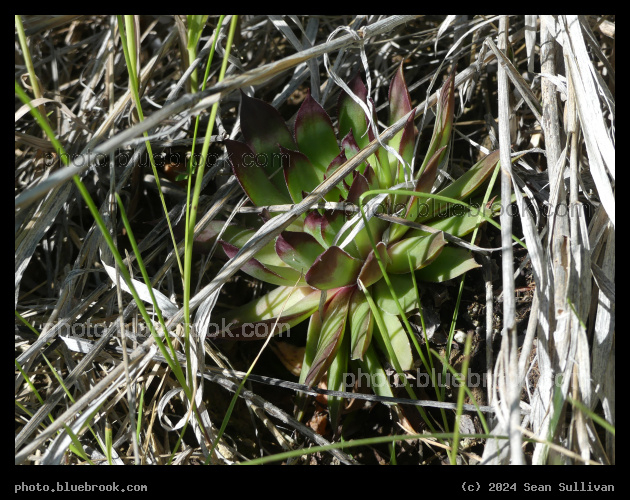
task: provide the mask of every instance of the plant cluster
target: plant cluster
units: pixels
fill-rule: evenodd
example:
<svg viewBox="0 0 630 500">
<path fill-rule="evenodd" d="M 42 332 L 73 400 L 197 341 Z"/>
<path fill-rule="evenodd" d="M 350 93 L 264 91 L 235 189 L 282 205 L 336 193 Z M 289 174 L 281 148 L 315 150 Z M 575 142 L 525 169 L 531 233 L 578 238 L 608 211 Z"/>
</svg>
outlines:
<svg viewBox="0 0 630 500">
<path fill-rule="evenodd" d="M 446 281 L 478 266 L 468 250 L 447 244 L 445 232 L 459 238 L 473 231 L 485 218 L 473 213 L 465 203 L 453 216 L 452 204 L 437 200 L 462 200 L 473 195 L 491 175 L 498 163 L 498 151 L 491 153 L 434 196 L 430 195 L 440 167 L 448 160 L 454 107 L 454 73 L 446 80 L 440 92 L 432 138 L 417 174 L 410 174 L 417 134 L 414 124 L 414 110 L 401 66 L 393 77 L 389 91 L 389 124 L 409 115 L 403 128 L 325 196 L 324 200 L 362 209 L 349 223 L 345 210 L 312 209 L 298 218 L 242 268 L 245 273 L 278 287 L 252 302 L 228 312 L 220 336 L 244 340 L 257 339 L 286 330 L 308 319 L 308 331 L 300 381 L 312 387 L 326 376 L 327 387 L 333 390 L 344 390 L 344 375 L 353 369 L 385 377 L 384 362 L 400 373 L 413 368 L 414 356 L 411 343 L 415 343 L 420 359 L 425 359 L 410 329 L 407 317 L 418 305 L 417 281 Z M 343 91 L 338 100 L 338 136 L 328 113 L 309 94 L 297 113 L 293 134 L 277 110 L 265 102 L 242 94 L 240 119 L 244 142 L 225 141 L 233 172 L 252 203 L 259 207 L 297 203 L 377 136 L 365 111 L 370 100 L 362 79 L 358 75 L 348 84 L 353 96 Z M 215 232 L 222 231 L 220 243 L 225 256 L 232 258 L 257 230 L 216 221 L 212 227 Z M 333 421 L 337 419 L 341 402 L 336 398 L 328 398 Z M 373 388 L 379 395 L 392 396 L 390 385 Z M 261 335 L 252 335 L 252 325 L 267 327 L 254 330 Z M 378 217 L 383 211 L 396 217 Z M 401 185 L 411 190 L 394 189 Z M 262 218 L 274 216 L 266 212 Z M 484 210 L 484 217 L 493 212 Z"/>
</svg>

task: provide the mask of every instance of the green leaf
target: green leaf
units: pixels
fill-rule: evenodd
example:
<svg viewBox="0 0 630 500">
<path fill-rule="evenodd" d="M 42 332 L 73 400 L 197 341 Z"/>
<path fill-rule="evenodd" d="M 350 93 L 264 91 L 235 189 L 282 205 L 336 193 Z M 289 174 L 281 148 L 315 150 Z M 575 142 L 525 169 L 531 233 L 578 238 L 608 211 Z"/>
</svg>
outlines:
<svg viewBox="0 0 630 500">
<path fill-rule="evenodd" d="M 295 135 L 300 151 L 307 156 L 315 168 L 324 173 L 329 164 L 339 155 L 340 151 L 330 117 L 316 100 L 309 94 L 303 102 L 297 114 L 295 125 Z"/>
<path fill-rule="evenodd" d="M 402 370 L 411 370 L 413 367 L 413 356 L 409 340 L 406 332 L 398 316 L 383 313 L 382 318 L 387 331 L 383 332 L 378 331 L 374 336 L 377 343 L 382 352 L 387 353 L 386 347 L 381 335 L 388 335 L 394 352 Z M 395 366 L 394 361 L 390 359 L 389 363 Z"/>
<path fill-rule="evenodd" d="M 188 35 L 187 48 L 190 49 L 195 49 L 204 27 L 209 16 L 207 15 L 188 15 L 187 18 Z"/>
<path fill-rule="evenodd" d="M 413 283 L 412 277 L 408 274 L 391 274 L 389 277 L 393 289 L 400 302 L 403 311 L 408 312 L 417 307 L 416 298 L 416 290 Z M 379 280 L 372 288 L 375 303 L 379 308 L 389 314 L 394 315 L 398 315 L 398 309 L 392 297 L 391 293 L 385 280 Z"/>
<path fill-rule="evenodd" d="M 267 294 L 249 303 L 227 312 L 220 321 L 216 332 L 210 332 L 210 336 L 239 340 L 259 340 L 263 339 L 272 332 L 272 328 L 277 321 L 277 325 L 273 333 L 283 332 L 293 327 L 309 317 L 318 309 L 321 292 L 308 287 L 298 287 L 280 286 Z"/>
<path fill-rule="evenodd" d="M 328 246 L 332 245 L 339 232 L 346 221 L 345 212 L 338 210 L 334 211 L 326 211 L 321 222 L 321 233 L 323 238 Z M 346 247 L 346 251 L 354 257 L 358 258 L 355 245 L 352 243 Z"/>
<path fill-rule="evenodd" d="M 371 344 L 366 351 L 363 361 L 358 361 L 359 366 L 365 373 L 369 374 L 370 378 L 367 387 L 371 388 L 376 395 L 387 397 L 394 397 L 388 378 L 387 374 L 382 367 L 381 363 L 374 347 Z M 360 375 L 358 378 L 359 382 L 363 382 L 363 379 Z M 363 384 L 361 387 L 365 387 Z"/>
<path fill-rule="evenodd" d="M 302 366 L 299 378 L 299 384 L 306 384 L 306 379 L 316 353 L 322 326 L 321 319 L 319 312 L 315 311 L 310 318 L 307 333 L 306 342 Z M 296 417 L 298 421 L 302 421 L 304 414 L 304 409 L 308 398 L 305 393 L 299 392 L 296 397 Z"/>
<path fill-rule="evenodd" d="M 414 270 L 419 269 L 428 265 L 439 255 L 446 243 L 442 232 L 434 233 L 429 236 L 420 236 L 404 239 L 392 245 L 388 248 L 388 254 L 391 260 L 387 268 L 388 273 L 393 273 L 397 274 L 409 272 L 409 257 Z"/>
<path fill-rule="evenodd" d="M 238 141 L 226 140 L 225 143 L 228 155 L 228 160 L 239 183 L 254 205 L 259 206 L 290 203 L 291 199 L 285 185 L 284 188 L 286 194 L 278 189 L 277 185 L 270 180 L 266 168 L 262 168 L 257 162 L 258 158 L 249 146 Z M 279 176 L 280 179 L 284 186 L 284 178 Z"/>
<path fill-rule="evenodd" d="M 426 225 L 436 229 L 460 238 L 468 234 L 485 222 L 483 218 L 480 219 L 479 214 L 482 213 L 489 217 L 497 215 L 500 208 L 500 200 L 496 199 L 492 204 L 492 208 L 486 208 L 482 210 L 482 206 L 483 198 L 479 198 L 468 203 L 474 208 L 472 210 L 462 205 L 451 205 L 446 212 L 439 213 L 437 217 L 430 221 L 423 223 Z M 431 233 L 418 229 L 414 229 L 409 232 L 407 236 L 411 237 L 430 234 Z"/>
<path fill-rule="evenodd" d="M 322 326 L 316 353 L 311 366 L 305 380 L 306 385 L 312 386 L 319 382 L 319 381 L 331 364 L 343 338 L 345 329 L 350 298 L 356 289 L 355 285 L 341 288 L 335 292 L 334 296 L 326 303 L 322 317 Z"/>
<path fill-rule="evenodd" d="M 496 150 L 482 159 L 454 182 L 436 194 L 446 197 L 462 200 L 471 195 L 489 178 L 499 161 L 499 150 Z M 419 215 L 416 219 L 417 222 L 423 222 L 431 219 L 436 215 L 447 208 L 451 204 L 445 204 L 441 202 L 437 206 L 433 199 L 426 199 L 426 205 L 419 210 Z"/>
<path fill-rule="evenodd" d="M 371 159 L 378 185 L 385 189 L 393 186 L 393 182 L 392 178 L 390 165 L 387 151 L 383 148 L 378 148 L 373 156 L 370 157 Z M 374 136 L 370 128 L 369 131 L 370 141 L 374 140 Z"/>
<path fill-rule="evenodd" d="M 369 142 L 368 134 L 365 134 L 367 127 L 367 121 L 365 113 L 359 104 L 358 104 L 344 91 L 342 91 L 338 101 L 338 111 L 339 133 L 340 137 L 345 137 L 351 132 L 359 149 L 363 149 Z M 350 82 L 348 86 L 351 91 L 365 103 L 367 104 L 367 90 L 359 74 L 357 74 Z"/>
<path fill-rule="evenodd" d="M 328 369 L 328 376 L 327 381 L 328 389 L 339 391 L 346 391 L 345 383 L 348 370 L 349 340 L 344 334 L 338 343 L 339 347 Z M 327 401 L 327 405 L 329 410 L 330 424 L 334 434 L 336 432 L 339 424 L 339 420 L 342 410 L 344 402 L 344 398 L 333 396 L 328 396 Z"/>
<path fill-rule="evenodd" d="M 417 279 L 422 281 L 437 282 L 447 281 L 475 268 L 481 267 L 474 259 L 467 250 L 461 248 L 445 247 L 441 253 L 431 265 L 416 272 Z"/>
<path fill-rule="evenodd" d="M 446 147 L 437 150 L 425 168 L 424 171 L 415 184 L 414 191 L 420 193 L 424 192 L 429 193 L 435 181 L 441 156 Z M 415 219 L 419 213 L 427 207 L 428 199 L 413 196 L 408 199 L 404 219 L 410 221 Z M 398 241 L 410 228 L 401 224 L 392 226 L 390 233 L 390 242 Z"/>
<path fill-rule="evenodd" d="M 351 341 L 351 359 L 360 359 L 362 360 L 371 342 L 374 321 L 368 303 L 365 299 L 363 293 L 357 289 L 351 298 L 349 310 Z"/>
<path fill-rule="evenodd" d="M 282 155 L 282 163 L 285 181 L 294 204 L 302 201 L 304 192 L 308 194 L 320 184 L 324 178 L 321 172 L 313 167 L 313 166 L 305 155 L 298 151 L 292 151 L 280 146 L 280 151 Z"/>
<path fill-rule="evenodd" d="M 303 361 L 299 379 L 299 383 L 304 384 L 306 383 L 306 378 L 316 354 L 320 336 L 321 334 L 322 321 L 319 311 L 315 311 L 310 318 L 307 332 L 307 336 Z"/>
</svg>

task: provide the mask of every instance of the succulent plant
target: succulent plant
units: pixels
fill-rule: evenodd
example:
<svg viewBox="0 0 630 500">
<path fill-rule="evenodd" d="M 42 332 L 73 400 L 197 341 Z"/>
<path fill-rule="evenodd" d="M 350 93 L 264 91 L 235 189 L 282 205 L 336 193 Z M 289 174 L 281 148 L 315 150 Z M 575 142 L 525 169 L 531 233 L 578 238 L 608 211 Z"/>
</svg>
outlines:
<svg viewBox="0 0 630 500">
<path fill-rule="evenodd" d="M 346 214 L 343 210 L 313 209 L 300 217 L 242 268 L 245 273 L 278 287 L 254 301 L 227 313 L 220 336 L 236 339 L 262 339 L 276 324 L 275 334 L 310 319 L 300 381 L 312 387 L 326 375 L 329 389 L 344 390 L 344 374 L 353 366 L 375 376 L 384 375 L 382 358 L 401 371 L 412 369 L 414 362 L 409 336 L 402 323 L 400 312 L 408 316 L 417 305 L 412 270 L 419 281 L 444 281 L 479 266 L 467 250 L 448 245 L 443 232 L 462 237 L 478 226 L 480 219 L 464 209 L 451 216 L 447 206 L 427 198 L 397 194 L 381 197 L 379 210 L 433 228 L 434 233 L 373 217 L 344 245 Z M 338 100 L 338 137 L 328 112 L 308 94 L 297 113 L 293 134 L 277 110 L 263 101 L 242 94 L 240 119 L 244 142 L 225 141 L 234 174 L 254 206 L 298 203 L 330 174 L 375 138 L 363 107 L 343 91 Z M 401 66 L 391 81 L 389 92 L 390 125 L 411 112 L 405 126 L 388 143 L 389 149 L 380 148 L 324 197 L 327 201 L 356 205 L 362 194 L 375 189 L 388 189 L 405 181 L 407 168 L 412 162 L 417 133 L 412 104 Z M 411 189 L 419 193 L 430 193 L 440 166 L 448 157 L 454 106 L 454 73 L 441 88 L 432 140 Z M 490 176 L 500 157 L 494 151 L 437 194 L 460 200 L 470 197 Z M 221 246 L 227 257 L 232 258 L 256 230 L 230 225 L 222 233 Z M 369 97 L 360 75 L 348 83 L 352 93 L 367 105 Z M 339 402 L 332 397 L 329 404 L 334 421 L 339 412 Z M 373 387 L 377 394 L 392 396 L 390 386 Z M 218 231 L 223 223 L 216 221 L 212 227 Z M 400 307 L 396 304 L 391 291 L 395 291 Z M 384 269 L 390 281 L 382 279 Z"/>
</svg>

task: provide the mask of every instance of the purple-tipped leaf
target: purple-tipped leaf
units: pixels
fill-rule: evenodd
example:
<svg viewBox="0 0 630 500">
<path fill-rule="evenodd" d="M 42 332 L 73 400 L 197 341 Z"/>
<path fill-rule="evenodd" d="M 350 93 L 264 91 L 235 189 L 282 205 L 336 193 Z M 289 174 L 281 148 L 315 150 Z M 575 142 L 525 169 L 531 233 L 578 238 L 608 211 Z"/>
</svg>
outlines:
<svg viewBox="0 0 630 500">
<path fill-rule="evenodd" d="M 432 137 L 423 163 L 418 171 L 420 175 L 424 171 L 426 164 L 433 156 L 437 150 L 448 145 L 450 140 L 454 111 L 454 72 L 452 72 L 442 87 L 437 105 L 435 122 Z"/>
<path fill-rule="evenodd" d="M 352 129 L 343 137 L 341 144 L 342 149 L 345 153 L 347 159 L 350 159 L 356 155 L 360 150 L 360 148 L 357 143 L 354 137 Z"/>
<path fill-rule="evenodd" d="M 348 160 L 355 156 L 360 150 L 360 149 L 354 137 L 352 129 L 350 130 L 346 136 L 342 140 L 341 145 L 342 151 L 344 151 L 345 155 Z M 367 160 L 366 162 L 361 163 L 356 169 L 359 173 L 364 174 L 365 171 L 368 164 Z"/>
<path fill-rule="evenodd" d="M 306 283 L 301 275 L 295 269 L 288 267 L 284 267 L 269 265 L 263 265 L 259 260 L 252 258 L 241 267 L 242 271 L 257 279 L 271 284 L 285 286 L 304 286 Z M 226 255 L 231 259 L 238 253 L 239 248 L 229 243 L 221 241 L 221 244 Z"/>
<path fill-rule="evenodd" d="M 395 143 L 396 136 L 390 141 L 390 145 L 398 150 L 399 154 L 410 168 L 412 162 L 417 132 L 414 124 L 415 110 L 413 110 L 404 128 L 398 144 Z M 398 182 L 402 182 L 405 180 L 404 171 L 404 167 L 398 161 L 398 175 L 397 173 Z"/>
<path fill-rule="evenodd" d="M 340 195 L 344 197 L 347 195 L 347 187 L 352 181 L 353 174 L 349 173 L 343 180 L 343 182 L 336 184 L 338 185 L 325 196 L 326 201 L 336 201 Z M 347 161 L 344 150 L 342 151 L 327 165 L 325 176 L 326 178 L 330 177 L 337 169 Z"/>
<path fill-rule="evenodd" d="M 314 237 L 317 242 L 324 248 L 328 248 L 330 245 L 325 240 L 322 233 L 322 224 L 325 219 L 317 210 L 312 210 L 314 211 L 309 212 L 304 221 L 304 226 L 303 224 L 304 231 Z"/>
<path fill-rule="evenodd" d="M 407 86 L 405 82 L 402 64 L 401 64 L 395 74 L 390 84 L 389 93 L 390 117 L 390 125 L 394 123 L 410 112 L 413 106 L 412 105 L 410 95 Z"/>
<path fill-rule="evenodd" d="M 404 79 L 402 63 L 398 69 L 391 82 L 389 92 L 390 118 L 390 126 L 409 113 L 413 109 L 409 92 Z M 395 134 L 389 142 L 389 146 L 399 153 L 402 148 L 406 151 L 402 158 L 410 165 L 413 154 L 413 145 L 415 142 L 416 129 L 413 123 L 413 116 L 407 122 L 404 129 Z M 403 169 L 403 165 L 397 165 L 397 169 L 393 170 L 399 183 L 404 180 Z M 388 156 L 390 164 L 396 165 L 397 161 L 394 155 L 390 153 Z"/>
<path fill-rule="evenodd" d="M 371 190 L 379 189 L 379 181 L 374 170 L 370 164 L 368 163 L 365 170 L 363 174 L 367 181 L 370 189 Z"/>
<path fill-rule="evenodd" d="M 306 273 L 311 267 L 319 255 L 324 252 L 324 248 L 317 242 L 314 237 L 307 233 L 301 232 L 284 231 L 277 239 L 275 248 L 278 255 L 284 262 L 299 272 Z"/>
<path fill-rule="evenodd" d="M 350 188 L 346 197 L 346 201 L 353 204 L 358 205 L 358 201 L 360 196 L 364 193 L 370 189 L 368 182 L 364 176 L 357 172 L 356 172 Z"/>
<path fill-rule="evenodd" d="M 361 280 L 365 287 L 368 287 L 380 280 L 383 275 L 375 253 L 373 249 L 368 255 L 361 270 L 358 278 Z M 386 245 L 381 240 L 376 246 L 381 262 L 384 265 L 386 269 L 390 262 L 390 258 L 387 252 Z"/>
<path fill-rule="evenodd" d="M 421 175 L 419 177 L 415 184 L 414 191 L 422 193 L 429 193 L 435 183 L 439 166 L 442 161 L 443 156 L 446 152 L 447 146 L 443 146 L 435 152 L 432 158 L 430 159 Z M 417 198 L 413 198 L 413 200 L 417 200 Z"/>
<path fill-rule="evenodd" d="M 241 91 L 241 108 L 240 113 L 241 125 L 241 129 L 246 142 L 256 153 L 264 152 L 271 147 L 275 148 L 277 144 L 289 149 L 296 149 L 296 145 L 290 132 L 284 120 L 280 114 L 274 107 L 262 100 L 250 97 Z"/>
<path fill-rule="evenodd" d="M 306 281 L 309 285 L 322 290 L 326 290 L 355 284 L 363 263 L 346 252 L 337 246 L 332 246 L 319 256 L 313 265 L 306 274 Z"/>
<path fill-rule="evenodd" d="M 453 70 L 442 87 L 439 98 L 436 118 L 436 122 L 443 137 L 450 137 L 454 112 L 454 93 L 455 73 Z"/>
</svg>

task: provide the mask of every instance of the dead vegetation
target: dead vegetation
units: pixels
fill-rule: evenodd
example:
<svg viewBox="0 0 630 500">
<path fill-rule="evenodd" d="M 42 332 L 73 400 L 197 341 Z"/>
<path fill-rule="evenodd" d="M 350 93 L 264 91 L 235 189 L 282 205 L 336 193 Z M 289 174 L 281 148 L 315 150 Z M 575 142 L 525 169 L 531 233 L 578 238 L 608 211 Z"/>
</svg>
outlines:
<svg viewBox="0 0 630 500">
<path fill-rule="evenodd" d="M 163 293 L 167 330 L 180 338 L 184 319 L 182 278 L 142 135 L 148 131 L 171 221 L 181 219 L 187 194 L 177 177 L 192 146 L 194 115 L 201 113 L 200 130 L 206 131 L 211 104 L 220 102 L 200 199 L 196 235 L 212 220 L 234 213 L 242 193 L 227 164 L 222 140 L 239 138 L 239 88 L 273 104 L 289 122 L 308 91 L 326 110 L 333 110 L 340 90 L 333 76 L 346 81 L 358 71 L 369 73 L 377 112 L 385 106 L 389 80 L 402 62 L 416 112 L 420 143 L 429 141 L 437 90 L 451 69 L 456 66 L 457 103 L 452 161 L 444 175 L 457 177 L 478 159 L 480 151 L 501 148 L 501 165 L 510 165 L 509 152 L 528 151 L 522 159 L 500 172 L 502 199 L 517 198 L 501 215 L 502 232 L 487 228 L 478 246 L 503 249 L 478 258 L 484 267 L 467 278 L 456 329 L 474 333 L 472 365 L 486 376 L 487 386 L 476 393 L 492 433 L 509 439 L 478 439 L 460 443 L 459 463 L 615 463 L 614 321 L 615 265 L 615 20 L 613 16 L 240 16 L 224 81 L 218 79 L 230 16 L 217 33 L 217 18 L 210 17 L 201 37 L 197 62 L 202 76 L 209 47 L 218 38 L 218 47 L 205 92 L 191 93 L 185 17 L 140 16 L 138 54 L 144 122 L 135 112 L 115 16 L 24 16 L 23 22 L 37 85 L 28 79 L 28 62 L 15 34 L 16 80 L 42 112 L 69 156 L 70 166 L 64 167 L 50 140 L 16 95 L 15 125 L 15 463 L 104 463 L 104 443 L 111 442 L 113 464 L 234 463 L 295 449 L 329 445 L 336 437 L 325 425 L 325 403 L 319 397 L 305 423 L 293 418 L 294 387 L 277 388 L 278 380 L 295 381 L 289 369 L 300 346 L 278 344 L 265 352 L 256 373 L 274 380 L 251 377 L 218 444 L 215 439 L 240 378 L 232 370 L 246 371 L 260 348 L 259 343 L 212 343 L 199 336 L 193 369 L 204 376 L 190 377 L 198 419 L 144 324 L 135 300 L 107 270 L 113 266 L 111 255 L 71 176 L 80 175 L 134 277 L 142 280 L 127 234 L 111 198 L 115 191 L 121 197 L 154 289 Z M 190 322 L 207 326 L 213 308 L 232 308 L 261 293 L 261 285 L 237 272 L 242 264 L 282 230 L 282 224 L 301 213 L 299 205 L 271 221 L 229 264 L 196 256 L 193 262 Z M 370 400 L 348 415 L 348 438 L 357 439 L 425 431 L 397 425 L 388 406 Z M 392 463 L 388 444 L 378 443 L 351 451 L 335 449 L 288 459 L 288 463 Z M 427 289 L 435 332 L 434 347 L 441 350 L 455 306 L 457 285 Z M 447 463 L 444 445 L 425 438 L 396 442 L 397 463 Z M 482 431 L 472 411 L 459 422 L 462 434 Z M 527 251 L 512 246 L 512 233 L 526 242 Z M 184 363 L 186 341 L 174 341 Z M 462 360 L 455 352 L 449 361 L 460 367 Z M 456 390 L 446 410 L 454 414 Z M 350 161 L 340 167 L 350 172 L 355 165 Z M 385 129 L 383 137 L 402 128 Z"/>
</svg>

